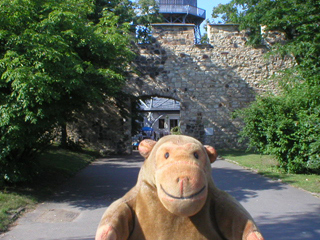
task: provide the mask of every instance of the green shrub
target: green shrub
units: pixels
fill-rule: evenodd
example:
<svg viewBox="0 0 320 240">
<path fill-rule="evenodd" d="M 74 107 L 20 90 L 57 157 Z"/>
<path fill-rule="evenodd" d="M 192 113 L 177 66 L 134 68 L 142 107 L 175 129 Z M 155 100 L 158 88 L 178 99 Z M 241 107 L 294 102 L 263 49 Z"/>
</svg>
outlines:
<svg viewBox="0 0 320 240">
<path fill-rule="evenodd" d="M 174 127 L 170 130 L 170 132 L 173 136 L 174 135 L 181 135 L 182 134 L 181 131 L 180 127 L 178 126 Z"/>
<path fill-rule="evenodd" d="M 289 172 L 299 173 L 312 172 L 320 173 L 320 112 L 319 87 L 310 87 L 300 86 L 300 89 L 293 89 L 280 96 L 271 96 L 258 98 L 249 108 L 237 112 L 235 116 L 240 116 L 244 121 L 245 125 L 241 133 L 242 139 L 248 139 L 249 146 L 265 154 L 271 154 L 275 156 L 279 162 L 281 168 Z"/>
</svg>

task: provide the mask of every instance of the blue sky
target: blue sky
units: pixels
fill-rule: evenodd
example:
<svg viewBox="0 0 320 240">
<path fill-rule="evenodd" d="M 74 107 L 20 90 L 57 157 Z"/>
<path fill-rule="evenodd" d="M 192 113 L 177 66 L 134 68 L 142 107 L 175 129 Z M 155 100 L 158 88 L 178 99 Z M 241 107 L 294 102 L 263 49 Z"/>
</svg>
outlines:
<svg viewBox="0 0 320 240">
<path fill-rule="evenodd" d="M 232 0 L 217 0 L 219 1 L 211 0 L 198 0 L 197 3 L 198 8 L 201 8 L 206 10 L 206 19 L 209 19 L 211 22 L 212 18 L 211 15 L 212 15 L 212 11 L 213 7 L 217 6 L 219 4 L 225 4 L 230 2 Z M 202 24 L 201 27 L 201 33 L 205 32 L 204 31 L 203 26 L 205 24 Z"/>
</svg>

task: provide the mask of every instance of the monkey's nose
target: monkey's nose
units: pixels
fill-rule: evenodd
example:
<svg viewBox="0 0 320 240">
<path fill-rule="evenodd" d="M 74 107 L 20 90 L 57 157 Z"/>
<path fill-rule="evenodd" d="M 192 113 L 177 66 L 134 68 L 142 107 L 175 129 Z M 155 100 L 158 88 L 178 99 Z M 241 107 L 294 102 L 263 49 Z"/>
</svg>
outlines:
<svg viewBox="0 0 320 240">
<path fill-rule="evenodd" d="M 186 176 L 182 177 L 178 177 L 177 180 L 178 185 L 179 183 L 180 193 L 180 197 L 184 197 L 185 190 L 186 190 L 185 188 L 189 185 L 190 179 L 190 177 Z"/>
<path fill-rule="evenodd" d="M 176 181 L 179 183 L 180 182 L 189 182 L 190 181 L 190 177 L 186 176 L 182 177 L 178 177 Z"/>
</svg>

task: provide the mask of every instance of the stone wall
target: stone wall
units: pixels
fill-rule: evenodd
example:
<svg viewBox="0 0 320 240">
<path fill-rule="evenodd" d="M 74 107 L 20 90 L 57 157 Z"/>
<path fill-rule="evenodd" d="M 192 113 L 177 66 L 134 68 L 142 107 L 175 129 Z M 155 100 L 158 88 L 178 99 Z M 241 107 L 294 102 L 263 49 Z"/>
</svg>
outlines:
<svg viewBox="0 0 320 240">
<path fill-rule="evenodd" d="M 282 58 L 278 56 L 266 57 L 266 55 L 271 38 L 268 36 L 264 42 L 269 44 L 267 46 L 263 45 L 258 48 L 254 48 L 247 45 L 247 41 L 248 37 L 246 31 L 238 31 L 238 24 L 210 24 L 208 27 L 208 32 L 209 42 L 215 50 L 214 56 L 216 61 L 226 68 L 233 68 L 237 75 L 251 86 L 256 93 L 260 94 L 266 91 L 277 92 L 277 87 L 272 77 L 277 74 L 279 74 L 279 70 L 286 68 L 292 64 L 292 59 L 286 58 Z M 273 41 L 277 41 L 274 38 Z"/>
<path fill-rule="evenodd" d="M 104 103 L 93 106 L 88 106 L 87 110 L 81 113 L 75 114 L 75 120 L 67 124 L 68 137 L 72 142 L 81 146 L 89 147 L 99 152 L 103 155 L 118 154 L 131 154 L 132 150 L 131 143 L 131 122 L 120 114 L 120 109 L 115 98 L 109 98 L 104 101 Z M 131 109 L 121 109 L 128 113 Z"/>
<path fill-rule="evenodd" d="M 153 28 L 153 40 L 151 44 L 137 45 L 136 50 L 138 55 L 134 64 L 136 72 L 132 76 L 128 83 L 127 90 L 137 96 L 158 96 L 172 98 L 181 102 L 181 112 L 180 125 L 183 133 L 197 138 L 205 144 L 209 144 L 221 148 L 238 147 L 238 133 L 241 128 L 241 122 L 231 117 L 232 113 L 236 110 L 247 106 L 257 95 L 268 91 L 275 92 L 277 87 L 272 80 L 272 76 L 291 64 L 291 59 L 284 59 L 273 57 L 269 59 L 264 58 L 268 48 L 253 48 L 246 45 L 247 37 L 246 32 L 238 32 L 238 25 L 208 25 L 209 44 L 203 45 L 194 45 L 194 24 L 155 24 Z"/>
</svg>

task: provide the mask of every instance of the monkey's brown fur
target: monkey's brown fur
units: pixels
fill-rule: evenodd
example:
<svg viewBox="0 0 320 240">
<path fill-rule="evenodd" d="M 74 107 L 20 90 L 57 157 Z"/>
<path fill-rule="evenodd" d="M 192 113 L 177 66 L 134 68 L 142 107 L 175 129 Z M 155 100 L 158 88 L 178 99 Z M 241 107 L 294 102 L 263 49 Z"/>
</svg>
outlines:
<svg viewBox="0 0 320 240">
<path fill-rule="evenodd" d="M 225 192 L 218 189 L 214 184 L 211 174 L 211 163 L 215 161 L 217 154 L 214 148 L 209 146 L 204 146 L 194 138 L 183 136 L 172 135 L 161 138 L 158 142 L 150 140 L 145 140 L 140 143 L 139 148 L 140 154 L 145 157 L 145 161 L 140 171 L 137 184 L 124 196 L 110 205 L 103 216 L 96 234 L 96 240 L 123 240 L 127 239 L 138 240 L 184 240 L 189 239 L 198 240 L 202 239 L 221 240 L 264 240 L 250 215 L 235 199 Z"/>
</svg>

